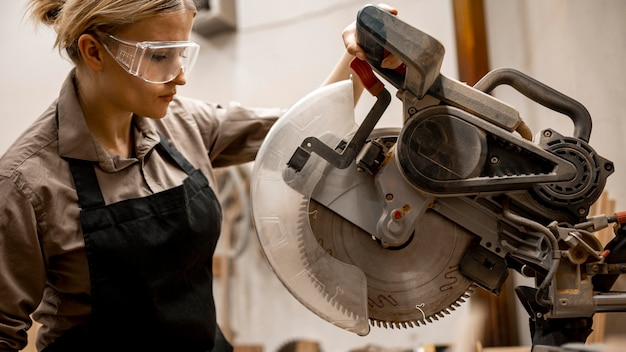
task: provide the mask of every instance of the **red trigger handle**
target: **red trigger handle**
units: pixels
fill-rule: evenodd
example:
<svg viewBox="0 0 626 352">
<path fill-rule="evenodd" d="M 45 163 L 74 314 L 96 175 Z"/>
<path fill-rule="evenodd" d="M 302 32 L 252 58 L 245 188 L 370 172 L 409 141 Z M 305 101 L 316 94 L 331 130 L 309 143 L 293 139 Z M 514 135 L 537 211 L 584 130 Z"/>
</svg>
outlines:
<svg viewBox="0 0 626 352">
<path fill-rule="evenodd" d="M 376 96 L 384 89 L 384 85 L 375 75 L 370 65 L 365 61 L 359 59 L 355 57 L 350 61 L 350 66 L 360 79 L 364 86 L 372 95 Z"/>
</svg>

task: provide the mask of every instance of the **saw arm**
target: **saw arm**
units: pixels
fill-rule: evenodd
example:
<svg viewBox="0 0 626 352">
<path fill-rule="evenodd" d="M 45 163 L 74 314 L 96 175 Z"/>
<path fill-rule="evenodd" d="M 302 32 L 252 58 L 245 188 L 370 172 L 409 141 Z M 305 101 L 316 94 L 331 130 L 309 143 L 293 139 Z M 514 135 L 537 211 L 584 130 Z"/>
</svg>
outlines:
<svg viewBox="0 0 626 352">
<path fill-rule="evenodd" d="M 511 269 L 536 279 L 536 287 L 517 290 L 538 329 L 551 329 L 564 319 L 587 321 L 596 311 L 626 311 L 626 296 L 609 291 L 613 279 L 626 259 L 626 246 L 612 244 L 613 255 L 603 249 L 593 233 L 605 226 L 626 222 L 623 215 L 587 219 L 589 208 L 598 198 L 613 170 L 613 163 L 597 154 L 589 144 L 591 117 L 582 104 L 517 71 L 507 69 L 491 72 L 473 88 L 439 73 L 444 52 L 440 42 L 381 9 L 372 5 L 364 7 L 357 16 L 357 38 L 367 55 L 367 62 L 353 62 L 353 67 L 377 101 L 361 125 L 355 124 L 350 82 L 341 82 L 315 91 L 293 107 L 273 127 L 258 154 L 253 172 L 252 211 L 261 245 L 273 269 L 289 291 L 314 313 L 338 326 L 361 335 L 369 333 L 368 323 L 388 327 L 411 327 L 437 320 L 454 310 L 477 286 L 498 295 Z M 533 141 L 517 110 L 487 93 L 501 84 L 509 85 L 533 101 L 568 116 L 576 126 L 571 137 L 548 128 Z M 382 81 L 395 85 L 405 113 L 397 129 L 376 129 L 376 125 L 391 99 Z M 392 70 L 381 68 L 382 58 L 390 53 L 400 58 L 404 65 Z"/>
</svg>

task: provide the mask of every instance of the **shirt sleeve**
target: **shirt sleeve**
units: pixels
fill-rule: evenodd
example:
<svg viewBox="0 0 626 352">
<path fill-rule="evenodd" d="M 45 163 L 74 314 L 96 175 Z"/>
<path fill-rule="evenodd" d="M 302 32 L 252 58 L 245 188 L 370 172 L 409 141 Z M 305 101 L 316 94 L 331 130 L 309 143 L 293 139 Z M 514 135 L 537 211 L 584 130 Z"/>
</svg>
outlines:
<svg viewBox="0 0 626 352">
<path fill-rule="evenodd" d="M 210 103 L 187 101 L 187 106 L 197 124 L 206 147 L 209 152 L 209 156 L 214 167 L 228 166 L 253 161 L 262 143 L 270 128 L 284 111 L 278 108 L 252 108 L 244 107 L 234 101 L 225 106 Z"/>
<path fill-rule="evenodd" d="M 0 351 L 15 351 L 23 349 L 27 343 L 27 331 L 32 323 L 30 315 L 37 307 L 42 297 L 42 293 L 46 280 L 44 261 L 41 251 L 38 238 L 35 212 L 32 206 L 23 193 L 12 180 L 5 177 L 0 177 L 0 192 L 3 198 L 0 204 L 0 311 Z"/>
</svg>

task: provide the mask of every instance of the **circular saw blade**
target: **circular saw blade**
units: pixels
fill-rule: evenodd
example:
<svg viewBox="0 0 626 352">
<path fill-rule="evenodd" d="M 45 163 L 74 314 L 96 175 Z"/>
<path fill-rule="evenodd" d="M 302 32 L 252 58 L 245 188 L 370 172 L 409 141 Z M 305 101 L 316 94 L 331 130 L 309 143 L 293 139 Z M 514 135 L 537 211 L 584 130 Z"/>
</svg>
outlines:
<svg viewBox="0 0 626 352">
<path fill-rule="evenodd" d="M 291 294 L 310 310 L 332 324 L 361 335 L 369 334 L 369 325 L 392 327 L 408 327 L 427 323 L 442 317 L 466 298 L 472 286 L 471 282 L 459 273 L 458 265 L 473 235 L 433 212 L 427 210 L 415 226 L 416 231 L 411 241 L 401 248 L 385 249 L 370 234 L 335 212 L 321 207 L 312 195 L 324 185 L 332 185 L 333 200 L 351 193 L 347 191 L 362 181 L 366 188 L 354 198 L 346 198 L 344 204 L 351 211 L 356 225 L 362 218 L 379 217 L 378 203 L 374 181 L 355 176 L 358 168 L 351 168 L 353 172 L 337 173 L 328 169 L 329 164 L 314 153 L 300 172 L 287 167 L 287 163 L 304 138 L 314 135 L 329 146 L 339 145 L 353 134 L 357 127 L 354 119 L 352 83 L 348 81 L 323 87 L 298 102 L 273 126 L 260 149 L 254 167 L 251 185 L 251 205 L 255 228 L 263 251 L 274 272 Z M 342 182 L 336 178 L 339 173 L 348 181 L 352 178 L 360 182 Z M 387 132 L 374 130 L 373 137 L 388 136 Z M 368 194 L 364 202 L 362 194 Z"/>
<path fill-rule="evenodd" d="M 366 275 L 368 298 L 368 315 L 371 324 L 379 327 L 406 328 L 428 323 L 443 317 L 465 300 L 473 289 L 473 282 L 459 273 L 459 263 L 473 236 L 462 228 L 432 211 L 428 211 L 418 223 L 410 242 L 400 248 L 389 249 L 383 248 L 375 238 L 327 208 L 311 199 L 305 212 L 318 244 L 330 255 L 343 262 L 360 268 Z"/>
</svg>

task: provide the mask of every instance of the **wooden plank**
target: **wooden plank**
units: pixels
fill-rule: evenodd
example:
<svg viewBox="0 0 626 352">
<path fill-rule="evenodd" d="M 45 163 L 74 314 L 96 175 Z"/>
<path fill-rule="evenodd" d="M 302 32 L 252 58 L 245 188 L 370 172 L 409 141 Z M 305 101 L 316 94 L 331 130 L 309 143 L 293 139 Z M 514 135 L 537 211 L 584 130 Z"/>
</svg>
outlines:
<svg viewBox="0 0 626 352">
<path fill-rule="evenodd" d="M 312 340 L 302 339 L 297 340 L 293 340 L 286 343 L 279 347 L 275 352 L 320 352 L 320 347 L 318 342 Z"/>
<path fill-rule="evenodd" d="M 319 352 L 320 350 L 319 345 L 316 341 L 312 341 L 300 340 L 302 341 L 298 341 L 296 347 L 295 352 Z"/>
<path fill-rule="evenodd" d="M 463 81 L 472 86 L 490 70 L 489 65 L 483 0 L 453 0 L 452 4 L 453 6 L 457 55 L 459 74 L 459 80 Z"/>
<path fill-rule="evenodd" d="M 234 345 L 233 348 L 233 352 L 263 352 L 263 346 L 261 345 L 247 344 L 243 344 L 239 345 Z"/>
</svg>

